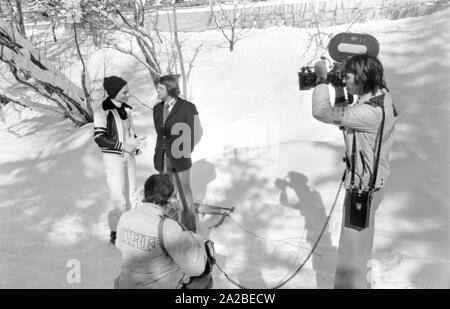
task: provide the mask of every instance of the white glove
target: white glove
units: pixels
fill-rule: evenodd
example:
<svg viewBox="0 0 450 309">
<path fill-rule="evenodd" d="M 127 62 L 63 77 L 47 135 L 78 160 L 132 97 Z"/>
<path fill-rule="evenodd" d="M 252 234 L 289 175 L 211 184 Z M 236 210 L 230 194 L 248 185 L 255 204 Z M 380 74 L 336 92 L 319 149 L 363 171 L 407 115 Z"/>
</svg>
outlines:
<svg viewBox="0 0 450 309">
<path fill-rule="evenodd" d="M 140 139 L 136 138 L 130 138 L 123 146 L 123 150 L 128 153 L 135 153 L 136 149 L 139 148 L 141 141 Z"/>
</svg>

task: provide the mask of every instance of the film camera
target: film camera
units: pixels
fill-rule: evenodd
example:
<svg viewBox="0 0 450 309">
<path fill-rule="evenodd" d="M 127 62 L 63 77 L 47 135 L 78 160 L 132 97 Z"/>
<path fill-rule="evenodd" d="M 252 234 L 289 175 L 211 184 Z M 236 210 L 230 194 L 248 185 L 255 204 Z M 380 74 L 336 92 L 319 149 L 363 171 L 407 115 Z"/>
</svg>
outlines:
<svg viewBox="0 0 450 309">
<path fill-rule="evenodd" d="M 379 44 L 375 37 L 369 34 L 351 33 L 339 33 L 331 39 L 328 46 L 328 50 L 330 57 L 334 60 L 335 64 L 327 75 L 327 79 L 329 83 L 336 87 L 341 87 L 345 86 L 343 79 L 343 63 L 348 57 L 359 54 L 368 54 L 377 57 L 379 50 Z M 305 66 L 301 68 L 298 73 L 299 81 L 299 88 L 301 91 L 310 89 L 315 87 L 317 78 L 317 75 L 313 72 L 313 68 Z M 322 59 L 326 59 L 323 56 Z"/>
</svg>

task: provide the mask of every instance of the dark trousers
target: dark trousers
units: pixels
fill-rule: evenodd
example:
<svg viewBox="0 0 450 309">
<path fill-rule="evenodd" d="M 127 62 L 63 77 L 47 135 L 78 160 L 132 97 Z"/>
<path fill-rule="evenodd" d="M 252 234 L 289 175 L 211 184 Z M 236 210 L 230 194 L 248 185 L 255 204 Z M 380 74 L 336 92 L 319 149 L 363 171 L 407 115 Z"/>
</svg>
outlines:
<svg viewBox="0 0 450 309">
<path fill-rule="evenodd" d="M 195 211 L 195 208 L 193 196 L 190 184 L 190 170 L 183 171 L 178 173 L 182 190 L 185 197 L 186 202 L 187 206 L 187 211 L 183 211 L 183 206 L 178 186 L 175 177 L 175 175 L 172 170 L 170 162 L 165 157 L 164 164 L 164 172 L 168 174 L 172 179 L 173 184 L 176 189 L 178 199 L 181 210 L 179 216 L 179 220 L 187 229 L 191 231 L 196 232 L 197 227 L 198 217 Z"/>
</svg>

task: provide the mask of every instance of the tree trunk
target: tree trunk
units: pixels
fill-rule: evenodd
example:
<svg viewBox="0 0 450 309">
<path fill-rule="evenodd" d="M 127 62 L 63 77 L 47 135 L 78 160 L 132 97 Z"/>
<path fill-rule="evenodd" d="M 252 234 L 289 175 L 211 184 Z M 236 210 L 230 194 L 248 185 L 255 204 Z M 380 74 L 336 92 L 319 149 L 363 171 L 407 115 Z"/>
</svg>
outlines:
<svg viewBox="0 0 450 309">
<path fill-rule="evenodd" d="M 234 49 L 234 46 L 236 41 L 235 26 L 234 24 L 231 29 L 231 33 L 230 46 L 230 51 L 231 53 Z"/>
<path fill-rule="evenodd" d="M 183 95 L 186 99 L 187 93 L 187 83 L 185 70 L 181 47 L 179 41 L 178 37 L 177 24 L 176 7 L 174 1 L 173 6 L 173 13 L 174 33 L 174 39 L 178 54 L 179 61 L 181 74 L 182 75 L 183 85 Z"/>
<path fill-rule="evenodd" d="M 52 18 L 51 17 L 52 25 L 52 33 L 54 42 L 57 42 L 57 39 L 55 31 L 56 25 L 56 20 Z"/>
<path fill-rule="evenodd" d="M 26 37 L 24 22 L 23 18 L 22 9 L 22 0 L 16 0 L 17 14 L 17 19 L 19 32 L 25 37 Z"/>
<path fill-rule="evenodd" d="M 74 35 L 77 50 L 80 60 L 82 64 L 81 81 L 83 91 L 86 105 L 87 105 L 88 111 L 93 115 L 93 111 L 91 105 L 91 98 L 88 89 L 87 90 L 86 79 L 87 71 L 85 63 L 83 58 L 82 55 L 78 41 L 78 39 L 76 27 L 76 23 L 75 22 L 73 23 Z"/>
<path fill-rule="evenodd" d="M 215 0 L 209 0 L 209 4 L 210 12 L 208 19 L 208 27 L 210 26 L 214 18 L 214 6 Z"/>
</svg>

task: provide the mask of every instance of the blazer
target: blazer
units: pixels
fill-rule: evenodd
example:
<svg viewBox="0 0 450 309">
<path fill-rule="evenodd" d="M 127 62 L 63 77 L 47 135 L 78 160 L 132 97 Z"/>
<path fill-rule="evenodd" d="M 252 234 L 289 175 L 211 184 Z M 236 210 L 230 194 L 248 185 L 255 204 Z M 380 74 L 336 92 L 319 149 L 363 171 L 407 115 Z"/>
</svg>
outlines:
<svg viewBox="0 0 450 309">
<path fill-rule="evenodd" d="M 163 124 L 163 116 L 164 102 L 156 104 L 153 109 L 153 117 L 154 125 L 157 135 L 154 159 L 154 166 L 157 171 L 164 172 L 164 154 L 170 161 L 172 166 L 177 172 L 181 172 L 190 169 L 192 165 L 191 154 L 197 142 L 200 140 L 202 133 L 201 125 L 197 118 L 198 112 L 194 104 L 178 97 L 169 114 L 165 124 Z M 173 146 L 180 151 L 188 152 L 188 155 L 181 155 L 172 153 L 172 146 L 175 141 L 178 142 Z M 179 130 L 177 127 L 173 128 L 177 124 L 184 124 L 188 125 L 190 130 Z M 184 149 L 186 143 L 180 141 L 186 141 L 190 141 L 190 149 Z"/>
</svg>

